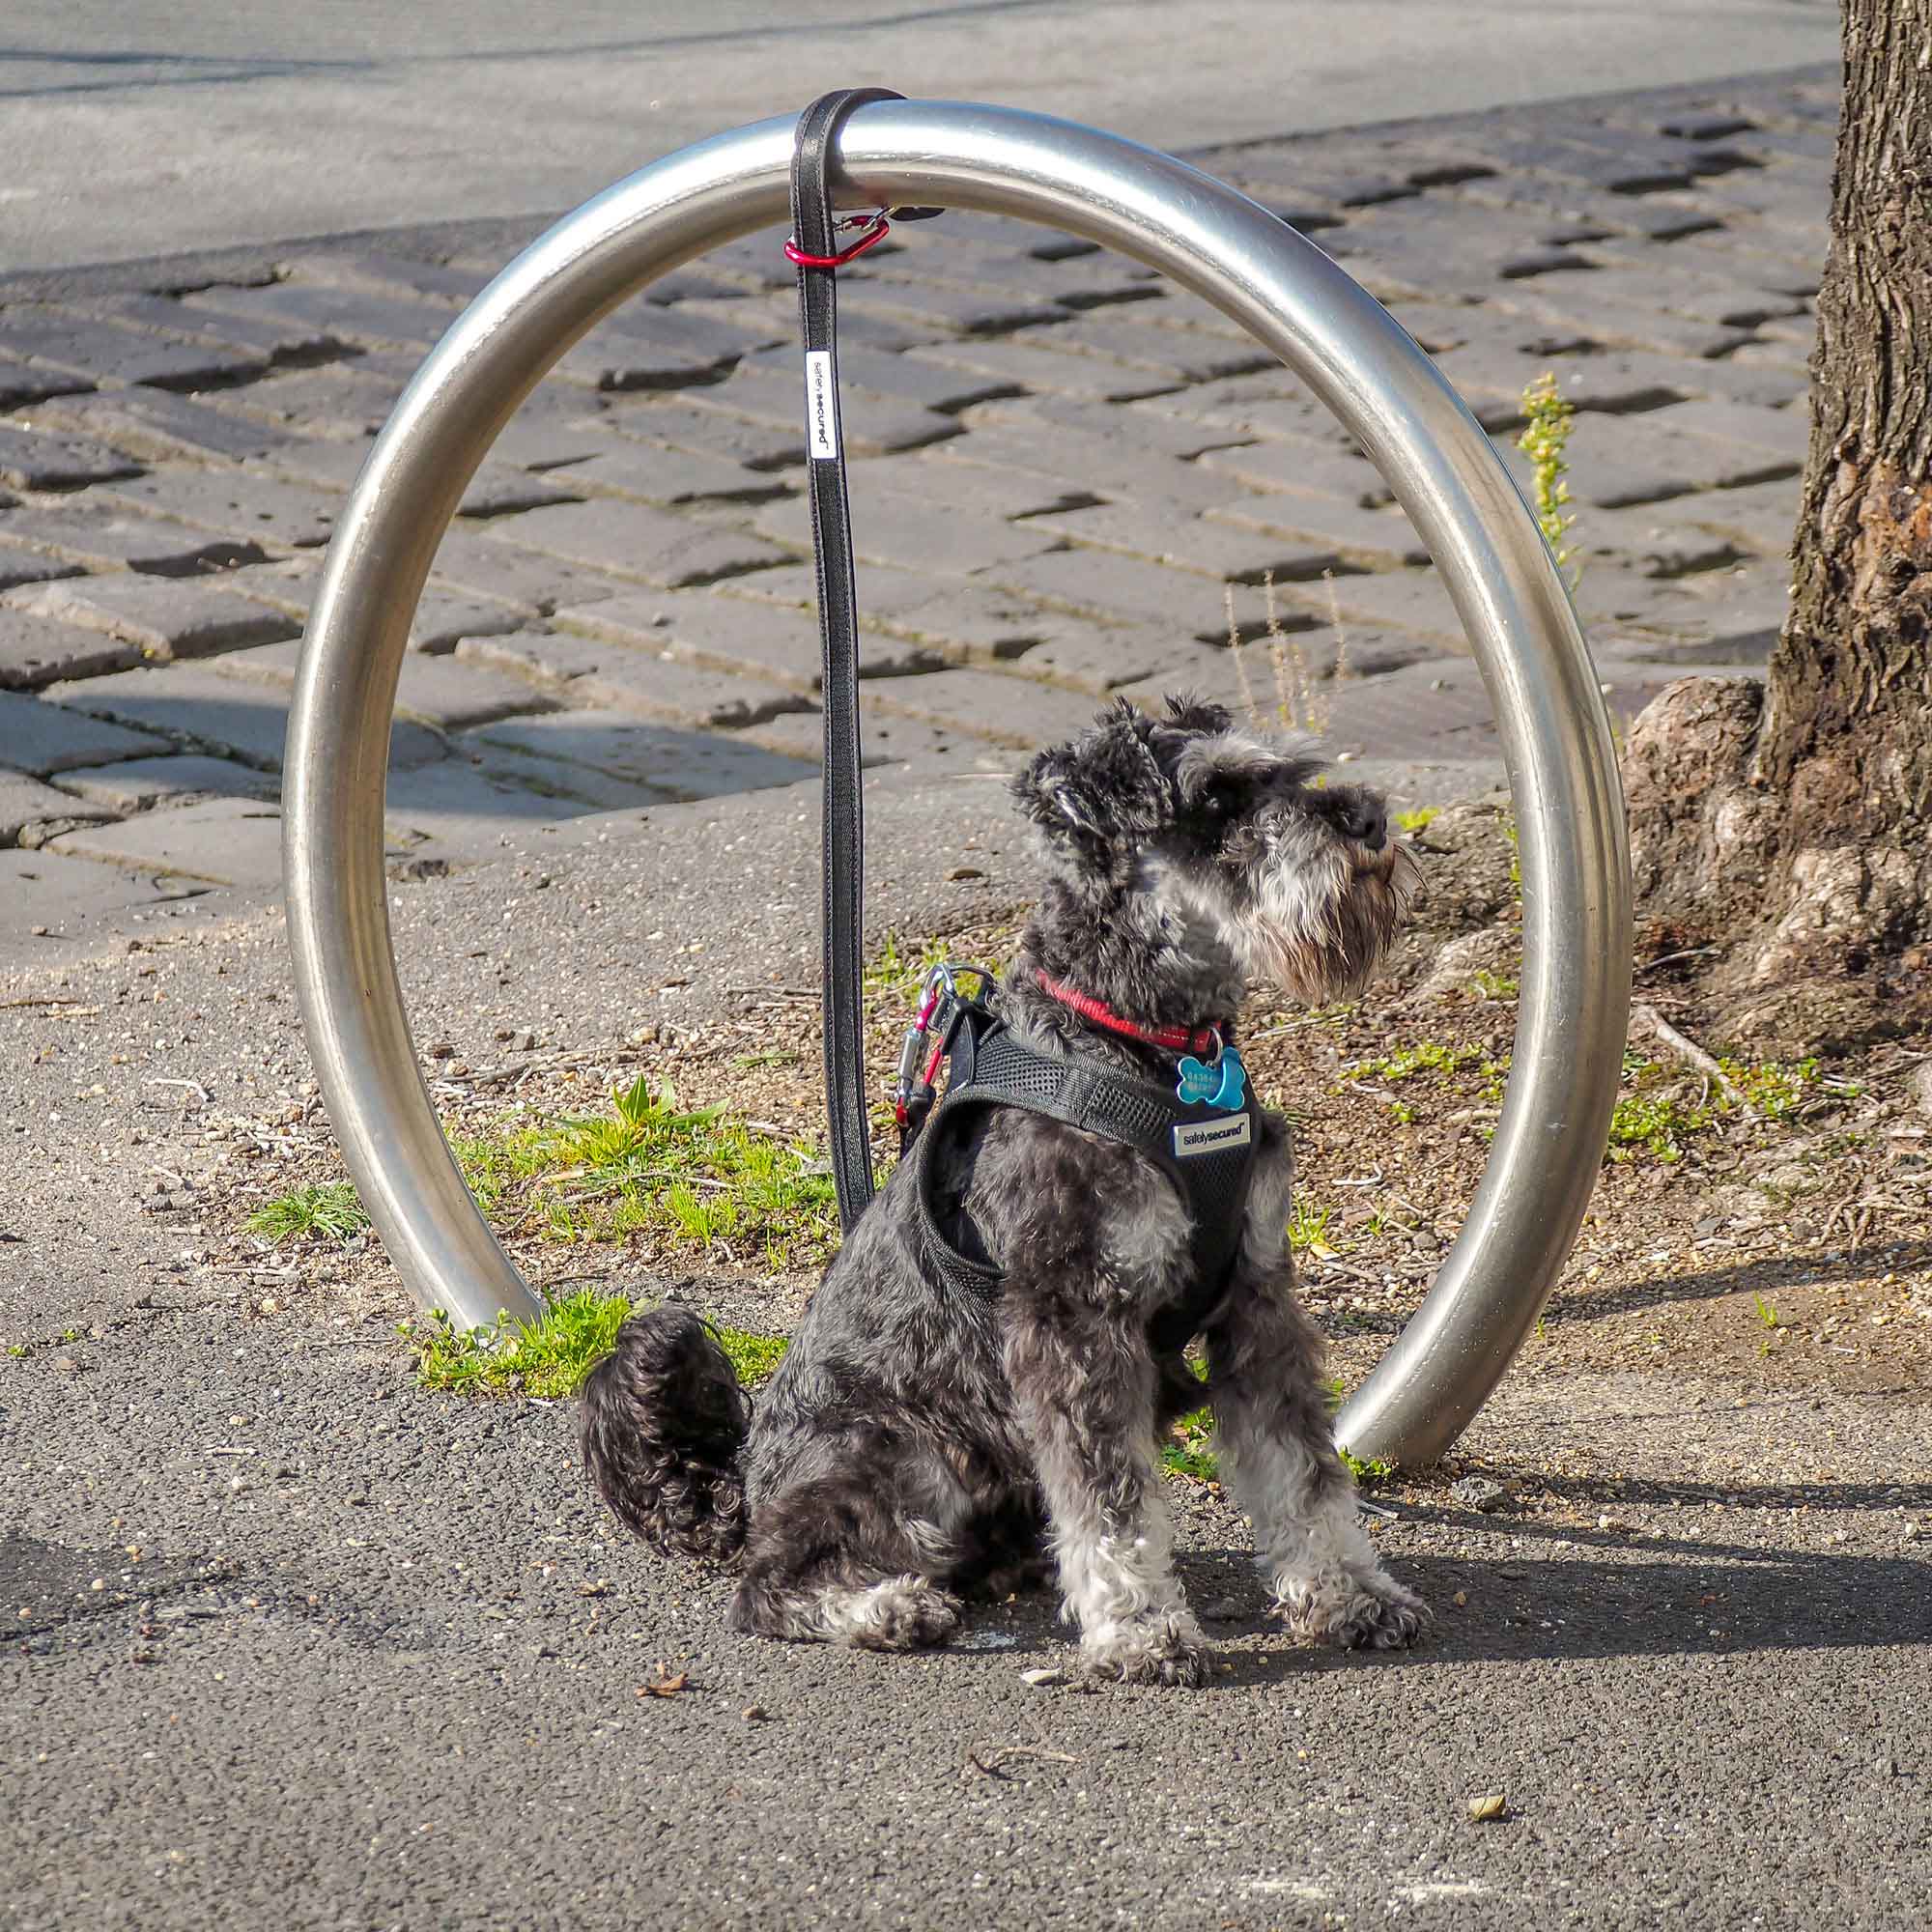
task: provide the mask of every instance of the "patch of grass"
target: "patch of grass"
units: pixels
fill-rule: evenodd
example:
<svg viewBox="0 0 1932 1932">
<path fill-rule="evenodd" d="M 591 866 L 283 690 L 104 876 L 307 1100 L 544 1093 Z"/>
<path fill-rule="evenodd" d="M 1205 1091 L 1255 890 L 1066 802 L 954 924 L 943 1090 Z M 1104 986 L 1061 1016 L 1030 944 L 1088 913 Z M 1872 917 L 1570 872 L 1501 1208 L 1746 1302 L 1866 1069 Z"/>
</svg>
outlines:
<svg viewBox="0 0 1932 1932">
<path fill-rule="evenodd" d="M 1473 1068 L 1480 1080 L 1478 1096 L 1488 1102 L 1500 1103 L 1511 1056 L 1492 1058 L 1484 1048 L 1452 1046 L 1433 1041 L 1422 1041 L 1384 1057 L 1354 1063 L 1344 1068 L 1344 1079 L 1394 1085 L 1434 1073 L 1446 1086 Z M 1399 1098 L 1384 1101 L 1396 1122 L 1406 1124 L 1417 1119 L 1417 1108 Z"/>
<path fill-rule="evenodd" d="M 1687 1142 L 1739 1114 L 1737 1102 L 1715 1085 L 1694 1100 L 1684 1093 L 1690 1083 L 1681 1068 L 1645 1060 L 1640 1054 L 1626 1050 L 1623 1067 L 1625 1083 L 1633 1090 L 1617 1100 L 1609 1129 L 1607 1158 L 1620 1164 L 1645 1155 L 1671 1165 L 1683 1159 Z M 1819 1079 L 1816 1061 L 1750 1064 L 1723 1058 L 1719 1065 L 1748 1106 L 1762 1119 L 1776 1121 L 1785 1118 Z"/>
<path fill-rule="evenodd" d="M 1753 1303 L 1761 1325 L 1768 1331 L 1776 1330 L 1783 1325 L 1774 1302 L 1762 1295 L 1753 1293 Z"/>
<path fill-rule="evenodd" d="M 298 1187 L 269 1201 L 247 1217 L 245 1228 L 277 1247 L 290 1238 L 346 1243 L 369 1228 L 368 1216 L 352 1182 L 345 1181 Z"/>
<path fill-rule="evenodd" d="M 1471 990 L 1483 999 L 1503 1002 L 1516 1000 L 1520 993 L 1520 983 L 1518 978 L 1496 975 L 1486 969 L 1478 969 L 1470 982 Z"/>
<path fill-rule="evenodd" d="M 668 1082 L 652 1092 L 643 1078 L 612 1092 L 610 1114 L 517 1124 L 499 1137 L 463 1137 L 452 1143 L 465 1177 L 484 1212 L 563 1241 L 619 1241 L 641 1236 L 672 1248 L 753 1250 L 773 1268 L 806 1264 L 829 1255 L 837 1237 L 837 1192 L 826 1162 L 814 1148 L 781 1141 L 729 1119 L 721 1107 L 686 1108 Z"/>
<path fill-rule="evenodd" d="M 1424 831 L 1439 814 L 1439 809 L 1432 805 L 1399 812 L 1394 816 L 1397 827 L 1406 834 L 1414 835 Z"/>
<path fill-rule="evenodd" d="M 917 995 L 927 974 L 936 966 L 945 963 L 948 955 L 945 942 L 935 939 L 918 941 L 890 932 L 864 969 L 863 983 L 866 996 L 910 1000 Z"/>
<path fill-rule="evenodd" d="M 531 1321 L 510 1320 L 460 1332 L 442 1311 L 398 1324 L 398 1331 L 415 1352 L 417 1381 L 426 1388 L 473 1395 L 525 1395 L 554 1400 L 574 1395 L 592 1367 L 613 1347 L 618 1329 L 637 1305 L 627 1295 L 606 1295 L 588 1288 L 566 1298 L 550 1301 L 543 1315 Z M 788 1346 L 784 1339 L 722 1327 L 715 1331 L 742 1384 L 753 1389 L 775 1372 Z"/>
</svg>

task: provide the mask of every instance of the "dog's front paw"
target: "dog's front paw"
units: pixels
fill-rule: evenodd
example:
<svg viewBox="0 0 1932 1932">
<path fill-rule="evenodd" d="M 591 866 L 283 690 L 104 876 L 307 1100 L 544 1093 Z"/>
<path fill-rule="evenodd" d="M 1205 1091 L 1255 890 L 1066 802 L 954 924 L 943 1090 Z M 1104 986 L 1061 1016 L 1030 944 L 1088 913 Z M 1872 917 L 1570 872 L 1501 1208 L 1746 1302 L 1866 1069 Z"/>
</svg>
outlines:
<svg viewBox="0 0 1932 1932">
<path fill-rule="evenodd" d="M 1114 1625 L 1082 1638 L 1082 1674 L 1089 1684 L 1117 1683 L 1200 1688 L 1208 1679 L 1212 1655 L 1193 1626 L 1170 1615 Z"/>
<path fill-rule="evenodd" d="M 1275 1610 L 1297 1640 L 1331 1644 L 1340 1648 L 1395 1649 L 1408 1646 L 1432 1627 L 1433 1617 L 1422 1598 L 1380 1572 L 1369 1577 L 1348 1577 L 1326 1588 L 1291 1588 L 1278 1604 Z"/>
</svg>

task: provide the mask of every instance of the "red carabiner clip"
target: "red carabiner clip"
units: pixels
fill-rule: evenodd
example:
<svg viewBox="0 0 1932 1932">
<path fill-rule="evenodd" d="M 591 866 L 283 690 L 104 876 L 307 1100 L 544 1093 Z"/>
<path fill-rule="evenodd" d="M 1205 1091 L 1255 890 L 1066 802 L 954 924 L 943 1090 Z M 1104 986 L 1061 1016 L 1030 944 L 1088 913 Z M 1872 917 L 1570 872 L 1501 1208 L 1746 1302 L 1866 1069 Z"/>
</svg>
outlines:
<svg viewBox="0 0 1932 1932">
<path fill-rule="evenodd" d="M 872 225 L 851 245 L 832 255 L 814 255 L 802 250 L 793 239 L 788 239 L 783 245 L 783 253 L 788 261 L 800 268 L 821 270 L 835 270 L 848 264 L 884 240 L 890 231 L 890 221 L 885 212 L 871 218 Z"/>
</svg>

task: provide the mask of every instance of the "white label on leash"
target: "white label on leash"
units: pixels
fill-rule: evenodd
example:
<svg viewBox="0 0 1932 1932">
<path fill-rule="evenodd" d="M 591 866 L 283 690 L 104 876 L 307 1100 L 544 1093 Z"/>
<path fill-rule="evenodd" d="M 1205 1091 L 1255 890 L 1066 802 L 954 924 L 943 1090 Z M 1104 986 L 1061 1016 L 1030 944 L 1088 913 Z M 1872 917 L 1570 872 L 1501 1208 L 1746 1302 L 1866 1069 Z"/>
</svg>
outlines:
<svg viewBox="0 0 1932 1932">
<path fill-rule="evenodd" d="M 838 404 L 830 352 L 821 351 L 805 354 L 809 455 L 815 460 L 836 459 L 839 453 Z"/>
<path fill-rule="evenodd" d="M 1174 1153 L 1179 1159 L 1249 1145 L 1251 1140 L 1251 1120 L 1246 1112 L 1226 1121 L 1176 1124 L 1173 1130 Z"/>
</svg>

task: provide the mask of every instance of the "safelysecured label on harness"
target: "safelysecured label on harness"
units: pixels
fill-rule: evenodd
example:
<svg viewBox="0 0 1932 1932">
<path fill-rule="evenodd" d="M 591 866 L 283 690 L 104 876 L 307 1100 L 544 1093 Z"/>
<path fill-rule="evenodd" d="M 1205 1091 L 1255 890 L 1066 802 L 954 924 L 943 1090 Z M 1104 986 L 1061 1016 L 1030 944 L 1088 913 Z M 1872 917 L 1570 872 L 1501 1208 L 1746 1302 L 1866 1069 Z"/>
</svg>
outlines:
<svg viewBox="0 0 1932 1932">
<path fill-rule="evenodd" d="M 807 421 L 810 456 L 814 459 L 836 459 L 839 452 L 837 388 L 833 379 L 832 357 L 829 352 L 812 351 L 806 354 Z"/>
<path fill-rule="evenodd" d="M 1173 1128 L 1173 1151 L 1177 1158 L 1186 1158 L 1251 1145 L 1251 1117 L 1244 1113 L 1230 1120 L 1178 1123 Z"/>
</svg>

